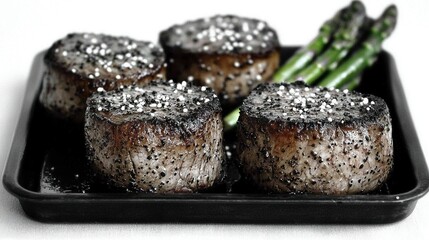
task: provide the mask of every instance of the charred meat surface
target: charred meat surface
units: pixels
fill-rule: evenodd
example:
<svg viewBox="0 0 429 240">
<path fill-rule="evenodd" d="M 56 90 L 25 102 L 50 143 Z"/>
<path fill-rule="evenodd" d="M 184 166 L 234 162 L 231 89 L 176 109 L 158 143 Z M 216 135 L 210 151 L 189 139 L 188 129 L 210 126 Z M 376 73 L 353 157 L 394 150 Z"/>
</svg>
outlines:
<svg viewBox="0 0 429 240">
<path fill-rule="evenodd" d="M 385 181 L 393 165 L 393 149 L 391 119 L 386 103 L 381 98 L 371 95 L 316 87 L 311 88 L 301 84 L 264 84 L 255 89 L 245 101 L 241 109 L 238 125 L 238 140 L 237 153 L 242 172 L 252 182 L 261 189 L 271 192 L 303 192 L 329 194 L 336 195 L 368 192 L 375 189 Z"/>
<path fill-rule="evenodd" d="M 268 81 L 279 65 L 279 51 L 280 47 L 276 32 L 265 22 L 259 20 L 228 15 L 220 15 L 205 19 L 200 19 L 173 26 L 160 33 L 160 42 L 166 52 L 168 62 L 167 77 L 179 80 L 192 81 L 199 85 L 205 85 L 213 88 L 220 97 L 221 103 L 225 106 L 231 106 L 237 103 L 249 94 L 251 90 L 259 84 Z"/>
<path fill-rule="evenodd" d="M 163 78 L 165 74 L 164 64 L 165 58 L 163 49 L 159 46 L 149 42 L 139 41 L 126 37 L 118 37 L 100 34 L 82 33 L 70 34 L 54 43 L 47 52 L 44 59 L 46 70 L 43 79 L 42 90 L 39 99 L 43 106 L 56 116 L 72 120 L 79 123 L 83 123 L 86 104 L 86 100 L 92 93 L 103 90 L 110 90 L 115 89 L 122 85 L 126 86 L 131 85 L 143 86 L 155 78 Z"/>
<path fill-rule="evenodd" d="M 113 182 L 117 186 L 133 191 L 144 191 L 161 193 L 184 192 L 194 192 L 208 188 L 221 179 L 222 162 L 224 157 L 224 152 L 222 144 L 222 124 L 220 103 L 213 90 L 206 87 L 189 86 L 185 83 L 164 82 L 153 82 L 144 88 L 134 87 L 122 88 L 114 91 L 97 93 L 88 99 L 88 107 L 86 112 L 85 133 L 88 157 L 96 172 Z"/>
</svg>

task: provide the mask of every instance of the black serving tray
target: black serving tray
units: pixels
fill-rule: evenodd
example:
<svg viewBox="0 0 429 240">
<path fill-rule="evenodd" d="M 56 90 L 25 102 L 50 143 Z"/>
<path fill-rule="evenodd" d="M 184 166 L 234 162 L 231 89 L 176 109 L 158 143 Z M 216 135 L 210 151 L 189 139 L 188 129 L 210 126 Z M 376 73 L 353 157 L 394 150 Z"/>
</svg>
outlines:
<svg viewBox="0 0 429 240">
<path fill-rule="evenodd" d="M 127 193 L 88 182 L 88 176 L 82 169 L 84 158 L 80 150 L 81 138 L 77 137 L 76 152 L 65 146 L 70 144 L 69 134 L 57 134 L 54 138 L 50 130 L 56 129 L 50 118 L 43 113 L 37 101 L 43 72 L 43 51 L 35 57 L 28 83 L 21 114 L 3 177 L 3 183 L 6 189 L 18 198 L 26 214 L 35 220 L 54 222 L 178 222 L 255 223 L 385 223 L 398 221 L 405 218 L 411 214 L 417 202 L 429 189 L 429 173 L 410 115 L 393 58 L 388 52 L 382 52 L 377 62 L 364 73 L 362 82 L 358 90 L 380 96 L 385 99 L 390 109 L 393 121 L 394 155 L 394 169 L 387 183 L 378 191 L 368 194 L 336 196 L 301 194 L 274 194 L 258 193 L 240 183 L 228 188 L 222 187 L 205 193 L 182 194 Z M 282 51 L 282 61 L 289 57 L 297 48 L 284 47 Z M 70 188 L 64 189 L 64 184 Z"/>
</svg>

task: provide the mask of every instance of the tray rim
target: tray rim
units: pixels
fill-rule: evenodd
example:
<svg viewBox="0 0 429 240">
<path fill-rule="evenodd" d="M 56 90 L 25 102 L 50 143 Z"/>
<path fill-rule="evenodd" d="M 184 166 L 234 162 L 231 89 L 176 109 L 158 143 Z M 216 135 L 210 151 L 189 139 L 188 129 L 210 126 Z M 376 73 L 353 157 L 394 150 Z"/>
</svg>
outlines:
<svg viewBox="0 0 429 240">
<path fill-rule="evenodd" d="M 387 55 L 389 67 L 393 73 L 389 81 L 396 81 L 392 90 L 402 101 L 393 100 L 396 109 L 400 110 L 401 114 L 398 124 L 404 129 L 402 125 L 407 124 L 407 131 L 403 132 L 405 139 L 415 139 L 412 143 L 406 141 L 407 148 L 412 145 L 413 151 L 408 150 L 416 179 L 416 186 L 409 191 L 397 194 L 387 194 L 369 195 L 359 194 L 338 196 L 320 195 L 262 194 L 232 193 L 186 193 L 164 194 L 142 193 L 45 193 L 30 191 L 19 184 L 18 177 L 26 144 L 26 140 L 23 144 L 20 139 L 27 139 L 28 127 L 30 120 L 31 113 L 37 100 L 37 90 L 41 82 L 42 59 L 46 49 L 35 55 L 27 82 L 19 120 L 14 133 L 11 147 L 3 174 L 3 184 L 6 190 L 20 200 L 35 202 L 41 201 L 60 202 L 77 202 L 81 201 L 88 202 L 114 201 L 121 202 L 185 202 L 195 201 L 212 202 L 225 202 L 280 203 L 299 203 L 303 204 L 326 203 L 380 204 L 394 204 L 415 201 L 424 196 L 429 190 L 429 172 L 411 116 L 393 56 L 384 50 L 383 54 Z M 282 46 L 282 48 L 298 48 L 293 46 Z M 39 76 L 36 80 L 34 76 Z"/>
</svg>

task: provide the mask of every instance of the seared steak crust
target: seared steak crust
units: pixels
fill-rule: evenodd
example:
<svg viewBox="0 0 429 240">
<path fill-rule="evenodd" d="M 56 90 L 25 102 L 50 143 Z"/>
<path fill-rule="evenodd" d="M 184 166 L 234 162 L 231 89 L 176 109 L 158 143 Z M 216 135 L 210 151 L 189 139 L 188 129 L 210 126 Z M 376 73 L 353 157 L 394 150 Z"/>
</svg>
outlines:
<svg viewBox="0 0 429 240">
<path fill-rule="evenodd" d="M 149 42 L 137 41 L 127 37 L 117 37 L 101 34 L 75 33 L 70 34 L 54 43 L 47 52 L 44 59 L 46 70 L 43 81 L 41 94 L 39 99 L 43 106 L 57 116 L 69 119 L 82 123 L 86 106 L 86 99 L 93 93 L 100 89 L 109 90 L 115 89 L 122 85 L 127 86 L 131 85 L 144 86 L 154 78 L 163 78 L 165 73 L 164 64 L 165 57 L 162 48 Z"/>
<path fill-rule="evenodd" d="M 228 106 L 233 105 L 249 94 L 251 90 L 259 84 L 269 80 L 279 64 L 279 42 L 275 31 L 264 22 L 259 20 L 227 15 L 223 16 L 219 15 L 206 19 L 199 19 L 171 27 L 160 33 L 160 42 L 166 52 L 168 62 L 167 77 L 182 80 L 192 81 L 199 85 L 205 85 L 213 88 L 220 97 L 222 104 Z"/>
<path fill-rule="evenodd" d="M 371 95 L 321 88 L 310 88 L 303 85 L 272 84 L 258 87 L 245 101 L 241 109 L 238 125 L 238 143 L 237 152 L 242 171 L 246 177 L 261 189 L 272 192 L 304 192 L 330 194 L 349 194 L 367 192 L 375 189 L 385 181 L 393 165 L 393 150 L 391 120 L 386 103 L 380 98 Z"/>
<path fill-rule="evenodd" d="M 208 188 L 221 178 L 221 169 L 223 159 L 221 110 L 219 101 L 213 91 L 204 87 L 190 87 L 185 83 L 165 83 L 156 82 L 144 88 L 132 87 L 104 93 L 99 93 L 88 99 L 88 106 L 86 114 L 85 131 L 87 150 L 89 159 L 95 171 L 119 187 L 125 188 L 131 191 L 145 191 L 161 193 L 180 192 L 193 192 Z"/>
</svg>

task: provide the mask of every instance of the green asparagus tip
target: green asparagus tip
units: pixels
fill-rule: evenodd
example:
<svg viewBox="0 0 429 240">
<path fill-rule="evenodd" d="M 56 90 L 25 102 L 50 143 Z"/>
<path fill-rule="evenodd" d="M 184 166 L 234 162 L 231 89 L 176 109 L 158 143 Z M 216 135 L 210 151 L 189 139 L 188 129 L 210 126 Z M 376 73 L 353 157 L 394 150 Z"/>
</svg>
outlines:
<svg viewBox="0 0 429 240">
<path fill-rule="evenodd" d="M 236 124 L 240 115 L 240 112 L 239 107 L 224 117 L 224 129 L 227 131 L 235 127 Z"/>
<path fill-rule="evenodd" d="M 365 8 L 364 4 L 360 1 L 353 1 L 351 5 L 354 11 L 364 11 L 365 9 Z"/>
<path fill-rule="evenodd" d="M 384 19 L 383 24 L 386 25 L 392 25 L 396 24 L 398 12 L 397 6 L 392 4 L 387 7 L 383 13 Z"/>
<path fill-rule="evenodd" d="M 388 15 L 395 16 L 398 14 L 398 10 L 396 6 L 397 5 L 391 4 L 393 5 L 389 5 L 386 9 L 385 11 Z"/>
<path fill-rule="evenodd" d="M 377 21 L 371 29 L 371 33 L 380 36 L 382 40 L 386 39 L 391 34 L 395 27 L 397 22 L 398 10 L 396 6 L 394 5 L 389 5 L 383 12 L 381 18 L 380 16 L 381 20 L 377 23 Z"/>
</svg>

